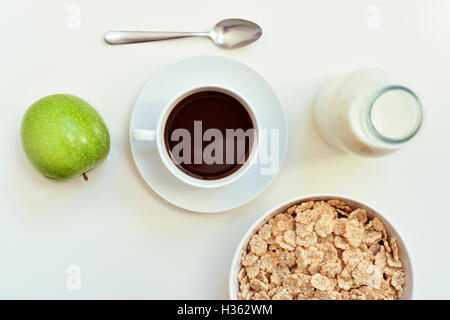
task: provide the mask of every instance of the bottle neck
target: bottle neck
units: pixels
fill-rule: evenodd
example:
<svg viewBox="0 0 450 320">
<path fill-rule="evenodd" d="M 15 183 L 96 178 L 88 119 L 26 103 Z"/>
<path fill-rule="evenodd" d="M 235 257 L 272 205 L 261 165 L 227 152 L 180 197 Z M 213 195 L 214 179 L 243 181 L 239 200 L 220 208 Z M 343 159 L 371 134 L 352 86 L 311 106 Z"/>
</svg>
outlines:
<svg viewBox="0 0 450 320">
<path fill-rule="evenodd" d="M 422 100 L 416 92 L 407 85 L 398 83 L 381 86 L 370 92 L 366 97 L 361 114 L 361 123 L 367 135 L 374 141 L 393 148 L 397 147 L 409 141 L 416 136 L 422 126 L 424 115 Z"/>
</svg>

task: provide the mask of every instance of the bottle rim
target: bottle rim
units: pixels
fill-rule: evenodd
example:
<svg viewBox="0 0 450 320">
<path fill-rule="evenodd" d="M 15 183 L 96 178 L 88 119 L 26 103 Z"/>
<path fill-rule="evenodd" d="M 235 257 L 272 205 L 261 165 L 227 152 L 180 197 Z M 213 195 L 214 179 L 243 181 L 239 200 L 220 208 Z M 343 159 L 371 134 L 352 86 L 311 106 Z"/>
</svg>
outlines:
<svg viewBox="0 0 450 320">
<path fill-rule="evenodd" d="M 410 140 L 417 135 L 422 126 L 424 117 L 424 110 L 422 100 L 409 86 L 402 84 L 391 84 L 377 89 L 370 99 L 369 102 L 366 115 L 368 129 L 375 137 L 384 142 L 390 144 L 399 144 L 404 143 Z M 373 122 L 372 115 L 372 111 L 375 103 L 378 98 L 382 95 L 391 90 L 402 90 L 407 92 L 414 97 L 417 103 L 417 119 L 411 130 L 401 138 L 395 138 L 389 137 L 381 133 L 375 126 Z"/>
</svg>

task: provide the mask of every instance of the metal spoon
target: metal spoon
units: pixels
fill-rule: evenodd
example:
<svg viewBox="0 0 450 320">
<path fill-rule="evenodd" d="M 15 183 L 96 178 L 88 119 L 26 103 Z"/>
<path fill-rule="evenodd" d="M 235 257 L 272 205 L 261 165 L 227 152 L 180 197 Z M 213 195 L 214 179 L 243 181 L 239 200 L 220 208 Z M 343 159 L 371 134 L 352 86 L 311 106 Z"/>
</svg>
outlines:
<svg viewBox="0 0 450 320">
<path fill-rule="evenodd" d="M 165 40 L 192 37 L 204 37 L 209 38 L 219 47 L 229 49 L 242 47 L 254 42 L 259 39 L 262 34 L 262 29 L 256 24 L 250 21 L 239 19 L 228 19 L 218 22 L 212 30 L 205 32 L 158 32 L 136 31 L 111 31 L 106 33 L 104 37 L 105 41 L 110 44 L 123 44 L 143 42 L 147 42 Z"/>
</svg>

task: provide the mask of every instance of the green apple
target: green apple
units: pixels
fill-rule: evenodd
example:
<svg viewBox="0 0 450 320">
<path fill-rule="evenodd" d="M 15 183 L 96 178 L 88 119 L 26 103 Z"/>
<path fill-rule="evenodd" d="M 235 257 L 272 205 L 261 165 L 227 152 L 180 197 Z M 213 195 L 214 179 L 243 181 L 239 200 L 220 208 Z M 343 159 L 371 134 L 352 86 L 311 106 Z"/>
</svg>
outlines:
<svg viewBox="0 0 450 320">
<path fill-rule="evenodd" d="M 65 180 L 81 175 L 87 180 L 86 172 L 100 165 L 108 155 L 110 147 L 110 136 L 104 121 L 97 111 L 85 101 L 73 95 L 65 94 L 56 94 L 42 98 L 29 107 L 22 120 L 21 133 L 24 151 L 34 167 L 46 177 L 57 180 Z"/>
</svg>

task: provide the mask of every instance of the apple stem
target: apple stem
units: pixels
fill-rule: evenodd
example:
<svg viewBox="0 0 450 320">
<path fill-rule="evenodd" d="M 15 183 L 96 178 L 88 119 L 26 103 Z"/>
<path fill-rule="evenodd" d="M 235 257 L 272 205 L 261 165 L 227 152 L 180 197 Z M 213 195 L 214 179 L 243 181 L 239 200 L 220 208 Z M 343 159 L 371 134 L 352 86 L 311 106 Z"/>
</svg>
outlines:
<svg viewBox="0 0 450 320">
<path fill-rule="evenodd" d="M 88 175 L 87 177 L 86 173 L 83 173 L 82 175 L 85 181 L 87 182 L 88 180 Z"/>
</svg>

